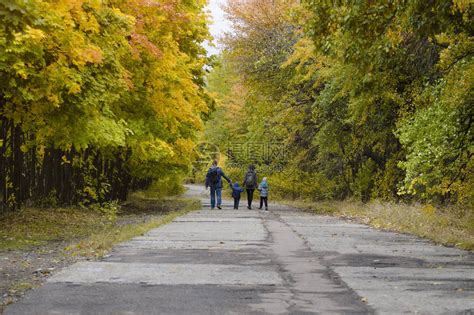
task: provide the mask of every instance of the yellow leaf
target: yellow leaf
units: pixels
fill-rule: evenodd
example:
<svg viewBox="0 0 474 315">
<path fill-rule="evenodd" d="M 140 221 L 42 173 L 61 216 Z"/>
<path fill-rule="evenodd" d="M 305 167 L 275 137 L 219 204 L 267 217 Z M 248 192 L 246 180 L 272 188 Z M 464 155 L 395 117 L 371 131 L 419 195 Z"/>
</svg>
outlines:
<svg viewBox="0 0 474 315">
<path fill-rule="evenodd" d="M 71 94 L 76 94 L 80 92 L 81 91 L 81 87 L 79 84 L 75 83 L 72 83 L 70 87 L 68 93 Z"/>
<path fill-rule="evenodd" d="M 24 144 L 23 143 L 20 147 L 20 150 L 24 153 L 28 152 L 28 147 Z"/>
</svg>

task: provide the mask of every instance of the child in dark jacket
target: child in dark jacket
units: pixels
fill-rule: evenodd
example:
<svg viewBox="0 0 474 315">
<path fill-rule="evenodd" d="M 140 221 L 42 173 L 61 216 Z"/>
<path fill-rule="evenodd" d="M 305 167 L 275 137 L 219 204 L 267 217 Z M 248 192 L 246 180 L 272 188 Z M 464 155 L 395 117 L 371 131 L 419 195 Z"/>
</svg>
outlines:
<svg viewBox="0 0 474 315">
<path fill-rule="evenodd" d="M 234 200 L 234 209 L 236 209 L 237 210 L 239 205 L 241 194 L 244 190 L 242 187 L 241 188 L 237 182 L 235 182 L 233 186 L 231 185 L 232 192 L 232 196 Z"/>
</svg>

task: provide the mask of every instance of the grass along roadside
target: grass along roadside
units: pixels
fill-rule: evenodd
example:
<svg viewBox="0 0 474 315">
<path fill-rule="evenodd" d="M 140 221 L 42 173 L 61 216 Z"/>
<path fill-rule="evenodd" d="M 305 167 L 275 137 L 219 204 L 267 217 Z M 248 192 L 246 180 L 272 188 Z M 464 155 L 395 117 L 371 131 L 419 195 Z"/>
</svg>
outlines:
<svg viewBox="0 0 474 315">
<path fill-rule="evenodd" d="M 387 203 L 375 201 L 365 204 L 357 202 L 345 201 L 324 201 L 320 202 L 290 201 L 278 201 L 283 204 L 290 205 L 315 214 L 331 215 L 344 218 L 350 218 L 377 228 L 392 231 L 407 233 L 432 240 L 436 243 L 473 251 L 474 249 L 474 212 L 468 209 L 446 208 L 437 208 L 431 205 L 414 205 Z"/>
<path fill-rule="evenodd" d="M 152 226 L 150 221 L 163 220 L 162 215 L 167 214 L 174 215 L 174 211 L 200 208 L 199 201 L 191 199 L 179 198 L 134 198 L 123 204 L 116 214 L 111 215 L 110 211 L 103 211 L 99 209 L 79 208 L 26 208 L 16 212 L 10 212 L 0 217 L 0 252 L 12 250 L 25 250 L 37 248 L 52 242 L 62 242 L 88 238 L 97 234 L 104 234 L 112 237 L 112 233 L 132 235 L 132 226 L 139 226 L 141 222 Z"/>
<path fill-rule="evenodd" d="M 124 224 L 120 224 L 110 229 L 101 230 L 87 238 L 67 247 L 66 250 L 70 251 L 70 254 L 74 256 L 76 255 L 88 257 L 101 257 L 111 249 L 113 245 L 117 244 L 143 234 L 150 230 L 169 223 L 178 217 L 186 214 L 189 212 L 200 208 L 200 202 L 192 199 L 171 199 L 170 201 L 179 202 L 181 210 L 174 210 L 162 216 L 149 218 L 140 223 Z"/>
<path fill-rule="evenodd" d="M 2 306 L 12 303 L 30 289 L 40 286 L 50 274 L 77 261 L 96 259 L 107 253 L 114 245 L 145 233 L 149 230 L 170 222 L 177 217 L 199 208 L 201 203 L 197 200 L 176 197 L 166 198 L 159 198 L 151 196 L 132 195 L 129 201 L 125 202 L 116 214 L 110 216 L 110 211 L 103 211 L 96 209 L 54 208 L 50 209 L 26 208 L 20 212 L 8 214 L 0 217 L 0 314 L 2 314 Z"/>
</svg>

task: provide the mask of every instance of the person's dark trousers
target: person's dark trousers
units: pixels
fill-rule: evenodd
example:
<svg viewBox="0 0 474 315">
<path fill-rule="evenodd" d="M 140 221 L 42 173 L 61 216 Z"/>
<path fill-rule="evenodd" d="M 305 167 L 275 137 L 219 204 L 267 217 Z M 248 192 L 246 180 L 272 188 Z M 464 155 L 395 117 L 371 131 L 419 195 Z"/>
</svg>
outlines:
<svg viewBox="0 0 474 315">
<path fill-rule="evenodd" d="M 234 209 L 238 209 L 240 200 L 240 198 L 234 198 Z"/>
<path fill-rule="evenodd" d="M 248 202 L 248 208 L 251 209 L 252 202 L 253 198 L 253 194 L 255 189 L 246 189 Z"/>
<path fill-rule="evenodd" d="M 262 209 L 263 203 L 265 203 L 265 207 L 266 211 L 268 208 L 268 197 L 260 197 L 260 205 L 259 209 Z"/>
</svg>

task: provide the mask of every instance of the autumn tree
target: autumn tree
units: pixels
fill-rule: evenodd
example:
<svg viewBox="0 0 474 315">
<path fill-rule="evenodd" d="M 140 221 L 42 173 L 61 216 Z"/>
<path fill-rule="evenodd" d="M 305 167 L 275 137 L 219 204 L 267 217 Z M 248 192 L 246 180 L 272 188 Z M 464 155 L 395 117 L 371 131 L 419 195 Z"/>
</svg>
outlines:
<svg viewBox="0 0 474 315">
<path fill-rule="evenodd" d="M 207 62 L 201 42 L 208 37 L 205 15 L 202 10 L 205 1 L 115 1 L 75 0 L 58 2 L 37 0 L 31 1 L 6 0 L 0 3 L 0 71 L 2 79 L 0 83 L 0 156 L 2 208 L 14 208 L 28 200 L 54 199 L 64 203 L 84 203 L 126 198 L 129 189 L 145 187 L 153 181 L 185 172 L 190 164 L 195 131 L 201 128 L 201 115 L 207 111 L 206 94 L 203 88 L 203 66 Z"/>
<path fill-rule="evenodd" d="M 311 197 L 317 199 L 355 197 L 365 201 L 374 198 L 394 199 L 409 198 L 442 202 L 472 203 L 473 130 L 472 123 L 472 21 L 473 4 L 466 1 L 393 2 L 387 1 L 350 3 L 307 0 L 301 1 L 229 1 L 226 10 L 234 29 L 224 40 L 226 51 L 222 54 L 223 64 L 231 64 L 244 88 L 239 95 L 245 102 L 241 112 L 245 114 L 245 130 L 234 128 L 228 139 L 240 137 L 250 141 L 278 141 L 287 147 L 290 156 L 283 170 L 272 174 L 273 185 L 285 195 Z"/>
</svg>

